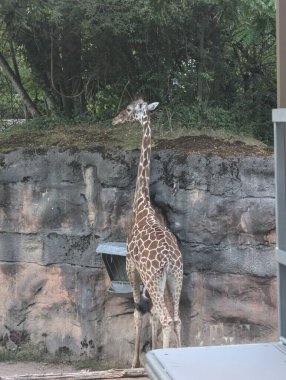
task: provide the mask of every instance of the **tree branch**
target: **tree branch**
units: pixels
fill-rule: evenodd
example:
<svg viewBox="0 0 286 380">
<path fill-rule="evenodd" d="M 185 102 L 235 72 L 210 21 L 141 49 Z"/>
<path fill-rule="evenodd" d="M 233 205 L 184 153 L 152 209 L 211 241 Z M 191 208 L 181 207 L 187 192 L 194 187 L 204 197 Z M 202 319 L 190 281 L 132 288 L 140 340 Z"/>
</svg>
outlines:
<svg viewBox="0 0 286 380">
<path fill-rule="evenodd" d="M 28 112 L 30 113 L 32 117 L 40 116 L 40 113 L 37 108 L 32 101 L 30 97 L 25 89 L 22 84 L 20 80 L 14 72 L 7 61 L 3 55 L 0 50 L 0 66 L 2 69 L 5 75 L 9 80 L 13 86 L 15 90 L 19 95 L 23 103 L 27 108 Z"/>
</svg>

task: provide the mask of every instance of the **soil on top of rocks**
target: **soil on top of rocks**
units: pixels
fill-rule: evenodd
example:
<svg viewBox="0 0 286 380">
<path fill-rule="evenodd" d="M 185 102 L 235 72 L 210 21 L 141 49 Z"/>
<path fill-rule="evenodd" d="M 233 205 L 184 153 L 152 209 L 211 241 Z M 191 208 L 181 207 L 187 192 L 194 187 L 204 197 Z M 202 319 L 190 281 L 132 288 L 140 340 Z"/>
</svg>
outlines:
<svg viewBox="0 0 286 380">
<path fill-rule="evenodd" d="M 25 149 L 34 151 L 47 150 L 52 147 L 56 147 L 62 150 L 68 149 L 79 150 L 115 149 L 128 150 L 140 149 L 142 137 L 142 128 L 135 124 L 125 124 L 113 127 L 110 122 L 103 125 L 99 124 L 91 125 L 63 125 L 51 128 L 41 128 L 31 129 L 24 126 L 10 126 L 8 130 L 0 132 L 0 152 L 5 153 L 19 149 Z M 227 138 L 222 134 L 217 131 L 207 130 L 201 130 L 197 131 L 184 128 L 170 129 L 163 128 L 162 126 L 155 126 L 152 130 L 152 150 L 172 149 L 190 154 L 198 154 L 224 156 L 268 156 L 273 154 L 273 148 L 265 145 L 259 141 L 249 137 L 237 136 Z"/>
<path fill-rule="evenodd" d="M 223 157 L 230 156 L 268 156 L 273 154 L 273 148 L 260 145 L 249 145 L 241 141 L 235 140 L 233 141 L 220 139 L 205 135 L 199 136 L 183 136 L 175 139 L 169 140 L 158 140 L 156 145 L 156 149 L 171 149 L 183 151 L 190 154 L 199 154 L 223 156 Z"/>
</svg>

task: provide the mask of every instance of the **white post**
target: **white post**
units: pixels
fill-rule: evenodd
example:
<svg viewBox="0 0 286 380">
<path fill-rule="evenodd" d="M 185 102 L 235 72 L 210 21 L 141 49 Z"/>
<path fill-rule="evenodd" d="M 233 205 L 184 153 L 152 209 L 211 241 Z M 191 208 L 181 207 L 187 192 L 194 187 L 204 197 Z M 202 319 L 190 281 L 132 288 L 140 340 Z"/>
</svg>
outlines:
<svg viewBox="0 0 286 380">
<path fill-rule="evenodd" d="M 276 194 L 276 254 L 278 265 L 278 290 L 279 324 L 279 332 L 282 342 L 286 345 L 286 108 L 281 108 L 276 110 L 273 110 L 272 119 L 274 123 L 274 133 L 275 155 L 275 172 Z"/>
</svg>

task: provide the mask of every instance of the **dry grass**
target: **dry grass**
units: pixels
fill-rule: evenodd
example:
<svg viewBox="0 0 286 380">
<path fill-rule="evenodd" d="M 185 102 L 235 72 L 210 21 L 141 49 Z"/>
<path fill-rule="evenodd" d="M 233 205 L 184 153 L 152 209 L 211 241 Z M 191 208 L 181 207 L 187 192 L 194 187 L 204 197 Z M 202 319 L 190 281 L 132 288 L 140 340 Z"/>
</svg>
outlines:
<svg viewBox="0 0 286 380">
<path fill-rule="evenodd" d="M 21 148 L 32 150 L 44 150 L 50 147 L 56 147 L 64 149 L 90 150 L 102 147 L 105 148 L 118 148 L 126 150 L 139 149 L 141 142 L 142 132 L 141 127 L 137 124 L 126 124 L 113 127 L 110 120 L 103 123 L 85 124 L 63 124 L 46 128 L 39 123 L 39 127 L 34 120 L 32 127 L 28 124 L 10 126 L 4 129 L 0 133 L 0 152 L 7 152 Z M 231 132 L 221 129 L 212 130 L 204 128 L 202 129 L 190 129 L 179 126 L 171 128 L 157 122 L 152 125 L 153 135 L 152 143 L 153 147 L 160 148 L 162 141 L 169 141 L 192 136 L 206 136 L 231 143 L 235 141 L 239 141 L 247 145 L 262 148 L 266 147 L 263 143 L 249 136 L 239 135 L 235 135 Z"/>
</svg>

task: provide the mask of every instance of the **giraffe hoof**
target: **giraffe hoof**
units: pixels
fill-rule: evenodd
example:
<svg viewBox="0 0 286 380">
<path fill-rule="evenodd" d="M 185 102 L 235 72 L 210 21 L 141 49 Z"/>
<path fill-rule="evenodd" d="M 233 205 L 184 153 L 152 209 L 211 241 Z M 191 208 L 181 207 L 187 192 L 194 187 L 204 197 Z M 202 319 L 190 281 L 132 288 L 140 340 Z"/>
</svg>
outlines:
<svg viewBox="0 0 286 380">
<path fill-rule="evenodd" d="M 141 366 L 140 360 L 134 359 L 136 360 L 133 360 L 132 364 L 132 368 L 140 368 Z"/>
</svg>

